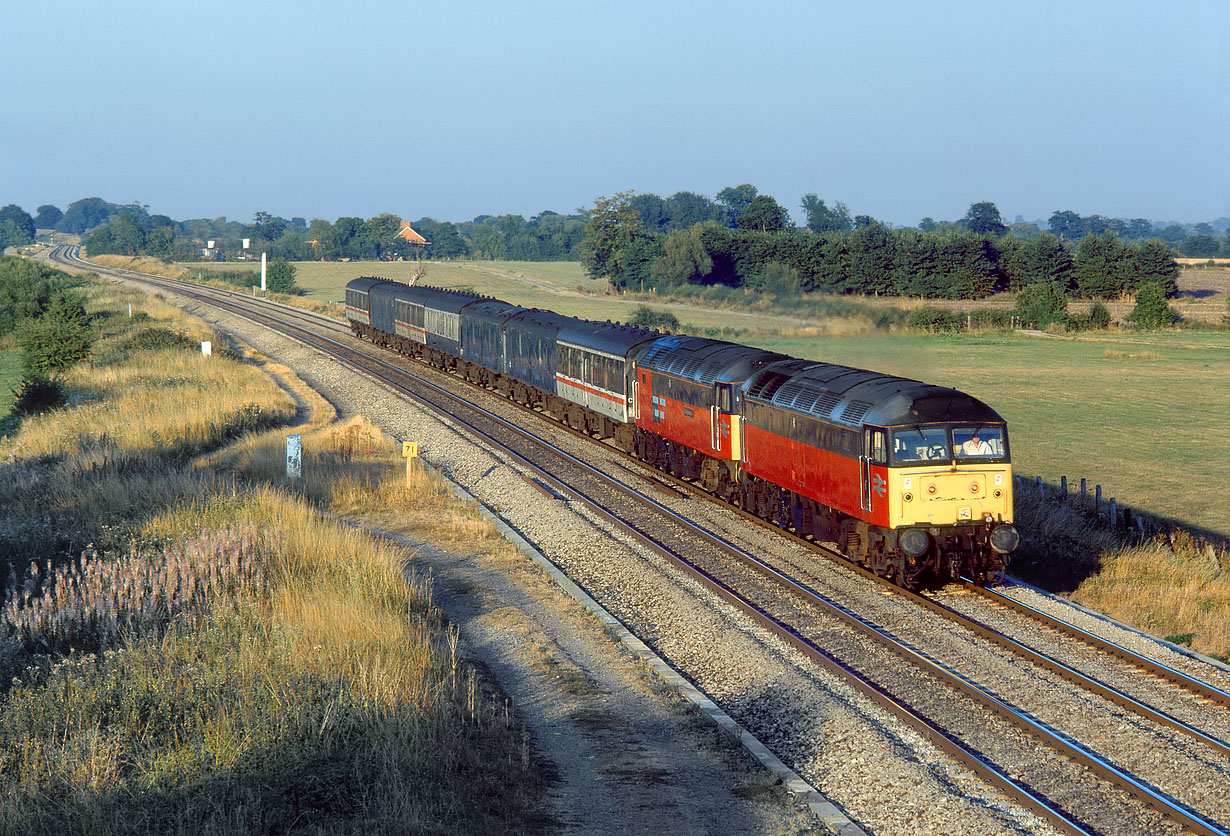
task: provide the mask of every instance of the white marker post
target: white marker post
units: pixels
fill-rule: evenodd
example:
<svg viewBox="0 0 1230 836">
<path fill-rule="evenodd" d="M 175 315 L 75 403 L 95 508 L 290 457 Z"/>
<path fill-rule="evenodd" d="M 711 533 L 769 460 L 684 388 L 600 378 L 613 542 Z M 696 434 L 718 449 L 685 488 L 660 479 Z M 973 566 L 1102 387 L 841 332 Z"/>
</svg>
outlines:
<svg viewBox="0 0 1230 836">
<path fill-rule="evenodd" d="M 212 353 L 212 346 L 211 341 L 203 341 L 201 344 L 201 352 L 203 356 L 207 358 L 211 357 Z"/>
<path fill-rule="evenodd" d="M 261 266 L 261 289 L 262 297 L 266 292 L 266 253 L 262 251 Z"/>
<path fill-rule="evenodd" d="M 287 477 L 292 479 L 301 477 L 302 473 L 302 457 L 301 434 L 292 434 L 286 436 L 286 469 Z"/>
</svg>

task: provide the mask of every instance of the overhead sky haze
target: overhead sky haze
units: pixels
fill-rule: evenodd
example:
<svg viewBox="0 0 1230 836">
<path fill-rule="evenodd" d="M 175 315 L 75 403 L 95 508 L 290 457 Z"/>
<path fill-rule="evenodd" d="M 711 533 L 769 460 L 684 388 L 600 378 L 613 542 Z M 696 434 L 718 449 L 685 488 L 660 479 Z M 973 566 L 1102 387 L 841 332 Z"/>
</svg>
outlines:
<svg viewBox="0 0 1230 836">
<path fill-rule="evenodd" d="M 973 201 L 993 200 L 1005 218 L 1047 219 L 1054 210 L 1194 223 L 1230 215 L 1230 4 L 1221 1 L 1036 3 L 606 2 L 213 2 L 206 4 L 137 0 L 97 3 L 44 0 L 6 9 L 0 67 L 9 94 L 0 115 L 0 204 L 16 203 L 28 211 L 94 196 L 118 203 L 137 201 L 176 219 L 223 216 L 247 222 L 257 210 L 288 217 L 370 216 L 383 212 L 461 222 L 480 214 L 571 212 L 620 191 L 715 194 L 725 186 L 752 183 L 801 218 L 800 197 L 807 192 L 897 225 L 961 218 Z"/>
</svg>

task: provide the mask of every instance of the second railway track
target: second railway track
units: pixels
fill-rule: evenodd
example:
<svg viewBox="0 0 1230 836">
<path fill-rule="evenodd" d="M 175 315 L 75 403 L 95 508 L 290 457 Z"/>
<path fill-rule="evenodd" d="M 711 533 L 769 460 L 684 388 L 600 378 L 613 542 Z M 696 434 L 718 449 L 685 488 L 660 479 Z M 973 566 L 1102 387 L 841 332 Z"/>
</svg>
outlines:
<svg viewBox="0 0 1230 836">
<path fill-rule="evenodd" d="M 744 617 L 758 620 L 761 629 L 771 629 L 775 621 L 783 627 L 779 637 L 795 643 L 807 638 L 815 645 L 829 648 L 824 652 L 840 658 L 845 667 L 862 669 L 864 683 L 876 683 L 865 691 L 888 691 L 895 701 L 928 707 L 920 710 L 939 719 L 940 737 L 963 739 L 973 755 L 1000 766 L 1002 771 L 1016 773 L 1017 783 L 1036 788 L 1051 785 L 1048 803 L 1084 823 L 1072 832 L 1183 832 L 1222 833 L 1207 817 L 1224 823 L 1230 819 L 1215 791 L 1203 792 L 1201 786 L 1222 787 L 1227 775 L 1224 751 L 1217 750 L 1220 739 L 1208 732 L 1160 732 L 1157 718 L 1140 718 L 1117 708 L 1106 708 L 1106 694 L 1093 696 L 1080 684 L 1054 708 L 1040 707 L 1038 692 L 1051 693 L 1072 687 L 1036 672 L 1023 672 L 1018 656 L 1005 657 L 1003 643 L 994 650 L 969 635 L 934 645 L 932 636 L 949 636 L 960 632 L 933 620 L 932 626 L 919 630 L 924 619 L 916 604 L 913 612 L 894 605 L 886 607 L 887 597 L 875 585 L 846 578 L 838 586 L 865 587 L 842 607 L 861 615 L 838 627 L 833 615 L 819 614 L 816 599 L 807 601 L 807 589 L 772 593 L 763 587 L 763 573 L 758 579 L 737 568 L 727 548 L 718 542 L 742 541 L 782 570 L 796 573 L 800 587 L 825 585 L 833 575 L 846 569 L 816 572 L 815 556 L 766 532 L 753 532 L 726 510 L 662 492 L 653 504 L 595 469 L 613 471 L 641 468 L 629 461 L 618 462 L 619 455 L 609 447 L 573 437 L 566 441 L 561 428 L 551 425 L 549 440 L 535 440 L 508 427 L 480 430 L 494 441 L 505 446 L 543 470 L 538 477 L 559 479 L 555 490 L 586 497 L 623 518 L 629 530 L 657 542 L 658 554 L 673 553 L 701 571 L 709 583 L 724 583 L 728 602 L 746 599 Z M 1105 748 L 1104 737 L 1124 734 L 1115 725 L 1133 728 L 1127 743 L 1113 744 L 1101 771 L 1115 773 L 1114 762 L 1127 760 L 1146 777 L 1128 776 L 1118 789 L 1091 775 L 1089 766 L 1073 772 L 1054 764 L 1080 757 L 1071 751 L 1038 758 L 1037 744 L 1023 744 L 1020 729 L 1041 715 L 1097 716 L 1093 729 L 1067 729 L 1058 737 L 1092 738 L 1092 742 L 1078 748 Z M 1007 701 L 1021 703 L 1029 720 L 1014 727 L 988 731 L 990 720 L 955 695 L 937 699 L 934 695 L 944 691 L 931 679 L 919 679 L 914 663 L 904 669 L 899 659 L 947 655 L 958 657 L 940 665 L 954 675 L 964 663 L 983 668 L 959 677 L 974 681 L 974 688 L 1014 694 Z M 806 774 L 808 771 L 807 740 L 777 731 L 783 724 L 757 718 L 757 709 L 739 710 L 739 699 L 734 700 L 731 713 L 766 738 L 779 741 L 785 757 Z M 905 652 L 897 651 L 895 660 L 867 650 L 866 641 L 850 632 L 858 621 L 883 621 L 888 633 L 907 634 L 914 646 Z M 645 637 L 660 650 L 668 650 L 674 639 L 641 611 L 629 611 L 622 599 L 630 596 L 606 595 L 605 603 L 630 625 L 640 625 Z M 521 423 L 520 412 L 501 399 L 472 390 L 465 399 L 453 400 L 451 393 L 436 391 L 453 405 L 443 408 L 465 411 L 471 397 Z M 702 687 L 720 695 L 723 688 L 706 684 L 705 666 L 711 661 L 688 661 L 688 653 L 671 656 L 675 664 Z M 661 505 L 684 506 L 718 532 L 693 529 L 679 518 L 679 510 L 664 513 Z M 415 367 L 409 375 L 432 379 L 448 388 L 458 388 L 457 378 Z M 1113 747 L 1161 752 L 1161 765 L 1151 765 Z M 356 361 L 387 379 L 393 372 L 383 359 Z M 347 338 L 329 346 L 317 341 L 318 349 L 338 353 L 354 352 Z M 237 311 L 253 304 L 236 294 L 228 302 L 214 298 L 209 303 L 233 307 Z M 1145 811 L 1133 796 L 1145 797 L 1153 787 L 1161 791 L 1147 803 L 1163 811 Z M 1224 709 L 1209 712 L 1216 734 L 1224 734 Z M 337 331 L 308 315 L 304 326 L 270 322 L 271 326 L 289 329 L 306 326 L 306 322 L 317 321 L 318 329 Z M 574 448 L 574 461 L 587 460 L 584 467 L 559 457 L 558 447 Z M 590 579 L 587 584 L 600 600 L 605 581 Z M 1167 808 L 1173 798 L 1202 812 L 1190 817 L 1182 805 Z M 179 287 L 180 291 L 229 295 L 224 292 Z M 668 476 L 644 474 L 642 478 L 664 483 Z M 302 333 L 296 337 L 309 342 L 322 336 Z M 997 744 L 997 740 L 1020 753 L 1015 756 Z M 726 552 L 725 560 L 714 560 L 714 553 Z M 504 432 L 516 437 L 495 441 Z M 1053 721 L 1058 728 L 1064 725 L 1062 716 Z M 791 712 L 781 711 L 779 719 L 788 719 Z M 473 420 L 499 423 L 494 417 Z M 944 617 L 934 612 L 925 617 L 936 619 Z M 584 567 L 573 568 L 584 579 Z M 431 400 L 420 390 L 416 397 Z M 1213 742 L 1198 740 L 1202 733 Z M 919 642 L 919 633 L 930 637 Z"/>
</svg>

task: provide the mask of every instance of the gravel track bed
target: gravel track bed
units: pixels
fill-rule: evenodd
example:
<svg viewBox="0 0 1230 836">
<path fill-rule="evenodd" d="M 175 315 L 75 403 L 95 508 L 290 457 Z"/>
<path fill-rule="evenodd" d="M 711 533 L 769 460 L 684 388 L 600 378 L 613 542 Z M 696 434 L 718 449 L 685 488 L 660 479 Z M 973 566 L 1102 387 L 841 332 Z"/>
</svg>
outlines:
<svg viewBox="0 0 1230 836">
<path fill-rule="evenodd" d="M 802 670 L 796 653 L 769 640 L 751 623 L 689 581 L 663 571 L 663 559 L 630 546 L 622 533 L 606 529 L 566 501 L 548 499 L 524 481 L 518 469 L 469 440 L 453 425 L 391 395 L 385 386 L 362 380 L 324 355 L 234 317 L 195 305 L 197 312 L 294 369 L 345 414 L 363 414 L 395 437 L 418 440 L 420 455 L 492 508 L 743 725 L 773 749 L 871 834 L 1049 834 L 1055 832 L 1037 817 L 1017 807 L 937 751 L 901 723 L 826 675 Z M 610 458 L 599 446 L 572 440 Z"/>
<path fill-rule="evenodd" d="M 363 381 L 324 356 L 222 313 L 209 317 L 291 366 L 346 413 L 362 413 L 397 437 L 419 441 L 420 454 L 499 513 L 625 623 L 870 831 L 886 833 L 1046 833 L 1050 828 L 997 795 L 889 716 L 809 665 L 692 582 L 573 503 L 545 497 L 524 481 L 517 467 L 466 439 L 453 425 L 391 397 L 384 387 Z M 964 722 L 971 738 L 992 737 L 1023 757 L 1022 778 L 1038 788 L 1057 782 L 1066 785 L 1068 797 L 1095 797 L 1087 776 L 1038 759 L 1038 745 L 1011 730 L 990 734 L 979 710 L 951 708 L 959 703 L 947 695 L 927 703 L 927 688 L 921 688 L 915 707 L 939 715 L 947 705 L 955 729 Z M 653 496 L 703 523 L 726 520 L 722 532 L 751 550 L 785 555 L 786 564 L 816 570 L 818 558 L 708 502 Z M 1103 798 L 1099 802 L 1114 817 L 1110 832 L 1170 832 L 1155 816 Z M 875 667 L 916 681 L 917 674 L 893 655 L 863 646 L 852 646 L 837 655 L 873 659 Z M 557 434 L 559 447 L 608 463 L 615 457 L 602 447 Z M 1019 668 L 983 647 L 977 657 L 1001 668 L 1002 682 L 1021 677 Z M 914 607 L 895 613 L 900 634 L 910 636 L 923 612 Z M 852 575 L 834 580 L 839 573 L 824 571 L 823 578 L 832 588 L 871 584 Z M 824 629 L 826 647 L 866 644 L 834 630 Z M 1113 727 L 1104 706 L 1070 708 L 1071 713 L 1094 715 Z M 970 641 L 953 638 L 952 653 L 972 653 Z M 1039 692 L 1058 687 L 1041 677 L 1030 677 Z M 800 613 L 798 623 L 824 624 L 817 615 Z M 853 608 L 867 613 L 868 589 Z M 515 408 L 492 397 L 502 410 L 515 414 Z M 871 589 L 872 600 L 886 597 L 882 591 Z"/>
</svg>

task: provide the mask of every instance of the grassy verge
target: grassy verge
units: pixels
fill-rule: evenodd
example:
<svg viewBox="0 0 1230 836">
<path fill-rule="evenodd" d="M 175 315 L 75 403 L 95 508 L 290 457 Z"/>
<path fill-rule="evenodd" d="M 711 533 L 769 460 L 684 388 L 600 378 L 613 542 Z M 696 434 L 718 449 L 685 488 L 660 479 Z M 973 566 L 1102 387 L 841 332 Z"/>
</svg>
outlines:
<svg viewBox="0 0 1230 836">
<path fill-rule="evenodd" d="M 23 377 L 23 356 L 21 351 L 0 348 L 0 416 L 8 414 L 12 407 L 14 400 L 14 395 Z"/>
<path fill-rule="evenodd" d="M 108 289 L 93 291 L 101 337 L 93 362 L 75 369 L 67 382 L 71 405 L 25 423 L 0 446 L 0 500 L 5 506 L 5 600 L 0 615 L 0 833 L 328 832 L 491 833 L 539 831 L 542 782 L 527 739 L 502 700 L 462 657 L 463 650 L 432 601 L 430 580 L 414 572 L 413 555 L 325 517 L 338 510 L 432 517 L 475 549 L 507 547 L 471 510 L 444 515 L 448 494 L 438 482 L 421 474 L 408 486 L 387 442 L 362 421 L 338 426 L 322 401 L 314 423 L 303 427 L 305 477 L 291 482 L 284 475 L 284 423 L 295 415 L 292 398 L 232 352 L 200 358 L 201 327 L 152 302 Z M 139 317 L 120 315 L 131 298 Z M 242 444 L 221 447 L 241 433 Z"/>
<path fill-rule="evenodd" d="M 1012 573 L 1047 588 L 1064 591 L 1071 600 L 1176 643 L 1230 662 L 1230 550 L 1223 544 L 1211 543 L 1180 528 L 1167 528 L 1142 538 L 1105 525 L 1105 506 L 1099 515 L 1092 499 L 1075 494 L 1065 496 L 1047 485 L 1040 489 L 1028 483 L 1016 489 L 1016 520 L 1023 541 L 1013 560 Z"/>
</svg>

